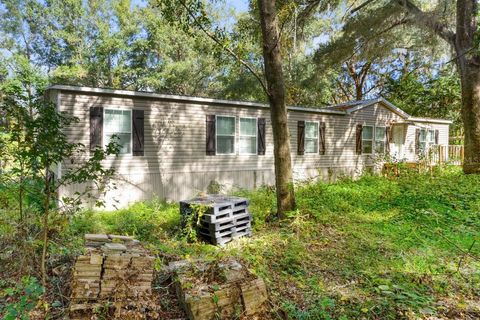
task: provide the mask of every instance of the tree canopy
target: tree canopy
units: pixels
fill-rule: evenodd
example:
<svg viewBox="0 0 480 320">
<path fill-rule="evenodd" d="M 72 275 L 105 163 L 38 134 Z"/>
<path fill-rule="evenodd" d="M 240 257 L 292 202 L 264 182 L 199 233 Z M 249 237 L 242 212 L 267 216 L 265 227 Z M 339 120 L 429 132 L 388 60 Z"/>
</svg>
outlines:
<svg viewBox="0 0 480 320">
<path fill-rule="evenodd" d="M 266 101 L 266 96 L 254 75 L 241 63 L 223 50 L 222 46 L 230 48 L 259 74 L 263 74 L 263 62 L 257 2 L 251 2 L 248 11 L 236 12 L 220 2 L 206 3 L 205 14 L 209 20 L 208 29 L 212 32 L 220 30 L 223 36 L 220 46 L 191 23 L 186 29 L 180 20 L 179 7 L 176 12 L 166 13 L 160 2 L 154 0 L 141 3 L 124 0 L 71 1 L 3 0 L 0 9 L 0 34 L 2 45 L 0 52 L 0 80 L 7 78 L 16 67 L 19 55 L 37 68 L 48 84 L 55 83 L 139 90 L 243 100 Z M 284 64 L 287 104 L 317 107 L 362 98 L 368 98 L 380 95 L 394 99 L 403 82 L 421 71 L 422 76 L 415 79 L 422 87 L 431 83 L 446 83 L 456 69 L 453 63 L 445 63 L 453 58 L 453 54 L 446 44 L 428 30 L 413 28 L 412 19 L 393 2 L 366 2 L 364 6 L 355 1 L 319 1 L 277 2 L 281 29 L 281 48 Z M 429 98 L 416 100 L 414 112 L 417 116 L 459 117 L 459 86 L 452 86 L 451 91 L 456 103 L 436 98 L 433 91 L 424 92 Z M 441 1 L 436 5 L 424 0 L 419 7 L 439 15 L 442 21 L 451 22 L 454 17 L 451 3 Z M 171 23 L 168 13 L 179 21 Z"/>
</svg>

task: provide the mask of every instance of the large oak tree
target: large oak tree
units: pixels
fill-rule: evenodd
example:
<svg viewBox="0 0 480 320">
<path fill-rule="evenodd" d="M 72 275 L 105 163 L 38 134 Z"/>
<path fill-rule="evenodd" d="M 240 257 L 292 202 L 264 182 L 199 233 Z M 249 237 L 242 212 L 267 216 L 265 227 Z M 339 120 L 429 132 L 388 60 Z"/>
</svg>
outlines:
<svg viewBox="0 0 480 320">
<path fill-rule="evenodd" d="M 436 18 L 436 16 L 423 11 L 411 1 L 407 0 L 394 0 L 400 6 L 412 17 L 411 23 L 419 27 L 429 29 L 448 43 L 452 48 L 456 55 L 455 60 L 460 77 L 462 92 L 462 114 L 465 136 L 465 157 L 463 169 L 465 173 L 480 173 L 480 69 L 479 28 L 477 19 L 478 11 L 478 5 L 477 0 L 456 0 L 456 21 L 453 27 L 442 21 Z"/>
<path fill-rule="evenodd" d="M 382 1 L 366 0 L 357 7 L 350 10 L 345 16 L 350 16 L 345 23 L 343 36 L 338 39 L 333 39 L 332 42 L 342 43 L 339 47 L 350 48 L 349 56 L 367 47 L 384 46 L 389 40 L 392 29 L 403 28 L 401 32 L 410 31 L 406 29 L 414 29 L 418 31 L 417 36 L 424 46 L 431 46 L 436 36 L 444 41 L 449 45 L 454 56 L 451 62 L 456 64 L 461 83 L 462 95 L 462 117 L 465 135 L 465 156 L 463 169 L 465 173 L 480 173 L 480 60 L 478 14 L 478 5 L 477 0 L 459 0 L 455 1 L 441 0 L 435 2 L 416 0 L 390 0 Z M 312 4 L 321 4 L 323 0 L 313 0 Z M 307 19 L 314 19 L 311 14 Z M 337 51 L 336 56 L 341 56 Z M 373 41 L 376 45 L 372 46 Z"/>
</svg>

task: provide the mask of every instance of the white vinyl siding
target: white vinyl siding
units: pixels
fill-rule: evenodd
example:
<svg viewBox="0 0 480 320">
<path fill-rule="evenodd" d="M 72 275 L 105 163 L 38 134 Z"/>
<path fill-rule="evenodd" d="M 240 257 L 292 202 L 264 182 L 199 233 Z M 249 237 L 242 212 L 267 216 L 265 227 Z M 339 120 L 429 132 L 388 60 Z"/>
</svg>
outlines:
<svg viewBox="0 0 480 320">
<path fill-rule="evenodd" d="M 319 139 L 319 123 L 317 122 L 306 121 L 305 124 L 305 153 L 308 154 L 314 154 L 318 153 Z"/>
<path fill-rule="evenodd" d="M 216 116 L 216 153 L 222 155 L 228 155 L 235 154 L 235 117 L 223 116 Z"/>
<path fill-rule="evenodd" d="M 362 131 L 362 154 L 372 154 L 373 152 L 373 141 L 374 127 L 372 126 L 363 126 Z"/>
<path fill-rule="evenodd" d="M 271 126 L 269 109 L 262 107 L 218 105 L 214 103 L 195 103 L 157 98 L 130 97 L 114 94 L 100 94 L 63 91 L 58 98 L 60 111 L 64 111 L 79 118 L 80 122 L 74 123 L 64 130 L 70 141 L 89 145 L 89 108 L 95 106 L 118 108 L 143 109 L 145 113 L 145 157 L 108 157 L 104 162 L 106 167 L 115 169 L 117 189 L 110 189 L 103 198 L 108 208 L 125 207 L 135 201 L 146 200 L 155 197 L 177 201 L 188 199 L 197 195 L 201 191 L 206 191 L 211 181 L 217 181 L 223 185 L 225 192 L 235 188 L 252 189 L 265 185 L 275 185 L 273 132 Z M 297 181 L 308 179 L 334 179 L 346 175 L 355 176 L 365 168 L 372 167 L 376 164 L 369 156 L 359 157 L 356 153 L 356 143 L 355 134 L 356 124 L 363 124 L 383 126 L 387 123 L 402 122 L 401 118 L 380 103 L 346 115 L 319 114 L 307 111 L 289 110 L 288 123 L 291 140 L 293 178 Z M 266 118 L 265 142 L 266 151 L 264 156 L 213 156 L 209 157 L 205 155 L 206 128 L 205 117 L 207 115 L 222 115 L 236 117 L 236 123 L 241 118 Z M 305 119 L 327 123 L 326 139 L 327 151 L 325 156 L 300 156 L 296 154 L 298 137 L 297 132 L 298 121 L 305 121 Z M 426 127 L 425 123 L 404 125 L 404 157 L 409 161 L 415 161 L 415 130 L 420 127 Z M 448 145 L 448 124 L 428 124 L 430 129 L 439 130 L 439 145 Z M 72 169 L 77 163 L 88 160 L 88 153 L 75 155 L 74 162 L 66 161 L 62 163 L 62 172 Z M 83 192 L 84 185 L 74 185 L 60 189 L 60 196 L 74 196 L 74 192 Z M 240 149 L 235 145 L 235 153 Z"/>
<path fill-rule="evenodd" d="M 240 118 L 239 142 L 239 153 L 248 155 L 257 154 L 257 118 Z"/>
<path fill-rule="evenodd" d="M 132 150 L 131 146 L 132 146 L 132 110 L 112 109 L 104 109 L 104 135 L 103 139 L 105 146 L 109 143 L 114 135 L 118 138 L 117 141 L 120 146 L 119 154 L 131 154 Z"/>
</svg>

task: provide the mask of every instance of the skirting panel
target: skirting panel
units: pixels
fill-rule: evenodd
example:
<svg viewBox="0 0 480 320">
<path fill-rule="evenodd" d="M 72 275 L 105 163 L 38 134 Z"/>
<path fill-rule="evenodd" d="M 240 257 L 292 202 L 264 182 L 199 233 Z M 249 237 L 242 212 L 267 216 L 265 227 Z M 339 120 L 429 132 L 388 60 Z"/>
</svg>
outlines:
<svg viewBox="0 0 480 320">
<path fill-rule="evenodd" d="M 108 186 L 101 192 L 93 190 L 90 197 L 82 196 L 82 206 L 93 208 L 97 199 L 102 201 L 104 205 L 103 209 L 110 210 L 127 207 L 130 203 L 157 198 L 173 201 L 178 201 L 191 198 L 203 192 L 211 192 L 212 188 L 216 191 L 227 192 L 237 189 L 255 189 L 262 186 L 275 184 L 275 175 L 273 170 L 255 170 L 183 173 L 136 173 L 117 175 L 111 180 Z M 321 168 L 294 168 L 294 181 L 322 180 L 331 182 L 343 176 L 357 177 L 362 171 L 355 167 L 343 167 L 329 168 L 323 167 Z M 61 203 L 63 197 L 75 197 L 75 193 L 83 193 L 91 185 L 83 184 L 78 184 L 61 188 L 59 194 Z"/>
</svg>

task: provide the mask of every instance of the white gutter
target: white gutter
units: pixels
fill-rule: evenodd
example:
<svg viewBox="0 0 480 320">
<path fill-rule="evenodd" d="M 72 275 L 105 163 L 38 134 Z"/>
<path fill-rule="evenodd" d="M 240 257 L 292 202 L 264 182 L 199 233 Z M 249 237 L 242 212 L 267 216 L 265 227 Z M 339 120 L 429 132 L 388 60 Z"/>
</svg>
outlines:
<svg viewBox="0 0 480 320">
<path fill-rule="evenodd" d="M 452 124 L 453 122 L 454 121 L 442 119 L 427 118 L 415 117 L 409 117 L 407 120 L 415 122 L 431 123 L 448 124 Z"/>
<path fill-rule="evenodd" d="M 332 110 L 324 108 L 310 108 L 295 106 L 288 106 L 287 109 L 289 110 L 296 111 L 309 112 L 316 113 L 329 114 L 344 115 L 348 114 L 346 112 L 337 110 Z"/>
<path fill-rule="evenodd" d="M 163 94 L 147 92 L 99 88 L 75 86 L 63 85 L 52 85 L 46 89 L 49 90 L 58 90 L 80 92 L 103 94 L 117 95 L 121 96 L 138 97 L 150 98 L 167 100 L 191 102 L 209 104 L 218 104 L 242 107 L 269 108 L 269 104 L 257 103 L 259 102 L 240 101 L 217 99 L 197 97 L 177 95 Z M 320 109 L 310 108 L 292 106 L 287 108 L 288 110 L 306 112 L 325 114 L 346 115 L 346 112 L 326 109 L 324 108 Z"/>
</svg>

